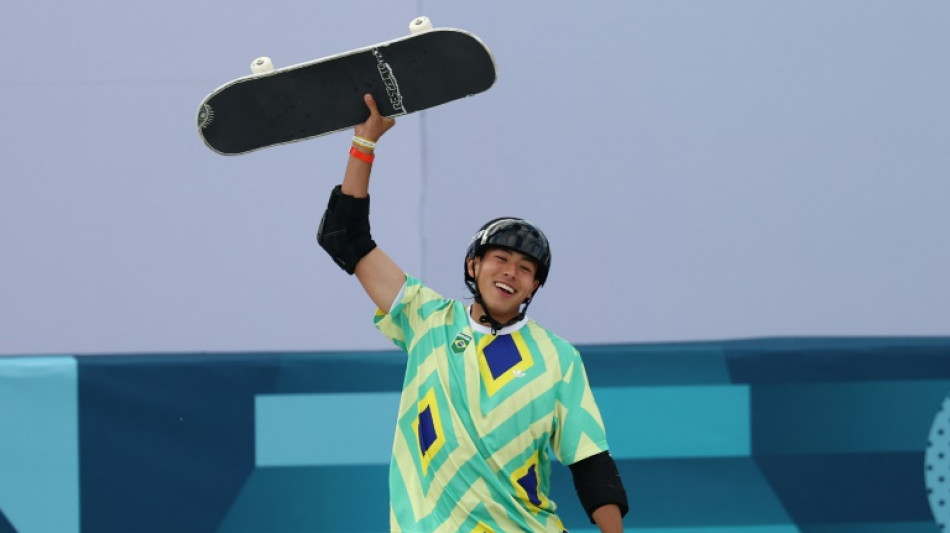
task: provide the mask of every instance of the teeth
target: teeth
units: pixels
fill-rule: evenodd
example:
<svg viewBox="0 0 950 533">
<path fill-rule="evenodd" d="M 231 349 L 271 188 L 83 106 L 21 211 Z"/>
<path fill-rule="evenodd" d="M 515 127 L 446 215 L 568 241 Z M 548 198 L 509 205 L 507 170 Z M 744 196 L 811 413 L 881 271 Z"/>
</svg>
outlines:
<svg viewBox="0 0 950 533">
<path fill-rule="evenodd" d="M 495 285 L 496 287 L 501 289 L 510 294 L 514 294 L 516 290 L 512 287 L 506 284 L 499 282 L 498 281 Z"/>
</svg>

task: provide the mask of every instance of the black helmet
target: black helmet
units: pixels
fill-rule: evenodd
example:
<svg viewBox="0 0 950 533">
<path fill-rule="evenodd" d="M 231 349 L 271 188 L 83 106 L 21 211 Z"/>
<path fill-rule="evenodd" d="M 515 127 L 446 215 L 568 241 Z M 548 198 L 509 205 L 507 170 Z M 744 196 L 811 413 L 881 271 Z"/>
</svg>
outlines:
<svg viewBox="0 0 950 533">
<path fill-rule="evenodd" d="M 475 280 L 468 272 L 468 260 L 482 255 L 487 247 L 500 247 L 520 252 L 531 258 L 537 262 L 537 269 L 536 278 L 542 286 L 546 281 L 550 269 L 551 259 L 551 253 L 548 240 L 544 234 L 538 227 L 523 219 L 512 217 L 502 217 L 490 221 L 483 225 L 471 240 L 466 253 L 464 269 L 466 285 L 473 294 L 477 294 L 477 286 Z"/>
</svg>

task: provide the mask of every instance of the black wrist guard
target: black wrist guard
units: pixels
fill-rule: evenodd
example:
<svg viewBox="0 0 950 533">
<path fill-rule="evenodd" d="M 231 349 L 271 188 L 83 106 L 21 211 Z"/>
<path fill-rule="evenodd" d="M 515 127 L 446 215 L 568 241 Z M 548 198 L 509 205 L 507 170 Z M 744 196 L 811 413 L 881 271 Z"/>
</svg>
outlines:
<svg viewBox="0 0 950 533">
<path fill-rule="evenodd" d="M 578 497 L 589 518 L 593 524 L 593 512 L 604 505 L 615 504 L 620 508 L 621 516 L 625 516 L 629 508 L 626 494 L 616 464 L 608 452 L 603 452 L 569 465 Z"/>
<path fill-rule="evenodd" d="M 357 198 L 342 193 L 341 186 L 337 185 L 331 193 L 327 208 L 321 220 L 317 234 L 317 242 L 343 270 L 352 275 L 358 262 L 377 246 L 370 236 L 369 211 L 369 197 Z"/>
</svg>

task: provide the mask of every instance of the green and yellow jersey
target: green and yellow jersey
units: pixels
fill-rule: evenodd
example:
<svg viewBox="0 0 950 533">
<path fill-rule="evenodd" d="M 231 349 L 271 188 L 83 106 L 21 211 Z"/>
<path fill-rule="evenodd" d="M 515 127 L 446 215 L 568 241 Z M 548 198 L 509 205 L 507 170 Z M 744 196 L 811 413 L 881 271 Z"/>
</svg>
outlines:
<svg viewBox="0 0 950 533">
<path fill-rule="evenodd" d="M 389 313 L 377 312 L 376 326 L 408 355 L 390 470 L 391 531 L 405 533 L 460 532 L 497 533 L 515 531 L 554 532 L 566 531 L 556 513 L 556 504 L 548 498 L 550 477 L 550 452 L 566 466 L 608 449 L 603 422 L 591 392 L 580 355 L 574 347 L 528 318 L 493 335 L 489 329 L 471 320 L 464 304 L 441 296 L 409 276 L 406 285 Z"/>
</svg>

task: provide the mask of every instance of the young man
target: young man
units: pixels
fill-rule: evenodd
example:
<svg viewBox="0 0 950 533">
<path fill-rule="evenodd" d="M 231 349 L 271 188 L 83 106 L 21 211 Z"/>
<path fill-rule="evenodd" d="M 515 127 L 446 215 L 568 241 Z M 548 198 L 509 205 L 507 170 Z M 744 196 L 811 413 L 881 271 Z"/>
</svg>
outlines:
<svg viewBox="0 0 950 533">
<path fill-rule="evenodd" d="M 577 493 L 590 518 L 604 532 L 620 532 L 628 501 L 615 464 L 609 454 L 602 419 L 590 390 L 580 354 L 571 345 L 524 316 L 537 289 L 546 281 L 551 261 L 549 243 L 540 229 L 517 217 L 496 219 L 483 226 L 469 245 L 464 262 L 464 281 L 475 298 L 470 306 L 444 298 L 405 273 L 374 243 L 370 234 L 368 187 L 375 143 L 395 122 L 381 116 L 371 96 L 364 96 L 371 117 L 357 127 L 342 185 L 334 188 L 318 233 L 318 241 L 343 270 L 355 275 L 379 310 L 375 319 L 377 327 L 408 355 L 390 469 L 390 530 L 403 533 L 460 532 L 566 532 L 549 497 L 550 451 L 571 469 Z"/>
</svg>

